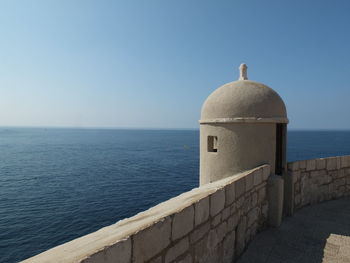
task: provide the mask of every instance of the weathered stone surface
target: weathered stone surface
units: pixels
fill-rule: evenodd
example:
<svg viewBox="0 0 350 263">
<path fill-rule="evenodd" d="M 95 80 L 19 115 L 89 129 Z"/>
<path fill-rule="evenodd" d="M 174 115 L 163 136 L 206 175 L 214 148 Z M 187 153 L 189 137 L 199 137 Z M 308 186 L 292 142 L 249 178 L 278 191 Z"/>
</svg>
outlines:
<svg viewBox="0 0 350 263">
<path fill-rule="evenodd" d="M 246 181 L 246 187 L 245 191 L 247 192 L 251 190 L 253 188 L 254 184 L 254 173 L 250 174 L 249 174 L 245 177 Z"/>
<path fill-rule="evenodd" d="M 342 156 L 340 157 L 341 161 L 341 168 L 345 168 L 348 167 L 348 156 Z"/>
<path fill-rule="evenodd" d="M 225 195 L 225 206 L 228 206 L 232 204 L 235 200 L 235 183 L 231 183 L 230 185 L 226 186 L 225 193 L 226 197 Z"/>
<path fill-rule="evenodd" d="M 217 246 L 223 239 L 225 236 L 227 232 L 227 224 L 226 222 L 222 222 L 220 225 L 215 228 L 211 230 L 210 230 L 208 238 L 208 246 L 209 248 L 213 248 Z"/>
<path fill-rule="evenodd" d="M 222 212 L 222 220 L 225 220 L 230 216 L 231 212 L 231 208 L 229 207 L 225 208 Z"/>
<path fill-rule="evenodd" d="M 234 258 L 234 254 L 235 238 L 235 232 L 233 231 L 226 236 L 223 242 L 223 263 L 232 263 Z"/>
<path fill-rule="evenodd" d="M 182 259 L 175 262 L 177 263 L 192 263 L 192 257 L 189 253 L 188 255 L 187 255 Z"/>
<path fill-rule="evenodd" d="M 255 191 L 252 195 L 252 204 L 251 204 L 253 207 L 257 205 L 258 201 L 258 193 L 256 192 Z"/>
<path fill-rule="evenodd" d="M 240 255 L 243 251 L 245 247 L 246 230 L 246 226 L 247 220 L 245 216 L 243 217 L 242 217 L 238 225 L 236 235 L 236 240 L 237 238 L 236 245 L 236 255 Z"/>
<path fill-rule="evenodd" d="M 227 225 L 228 231 L 233 231 L 237 225 L 239 219 L 238 214 L 233 214 L 235 215 L 230 216 L 227 221 Z"/>
<path fill-rule="evenodd" d="M 262 210 L 262 214 L 264 218 L 267 218 L 268 214 L 268 204 L 267 201 L 264 205 L 263 203 Z"/>
<path fill-rule="evenodd" d="M 209 216 L 209 197 L 207 197 L 205 198 L 200 200 L 199 202 L 195 203 L 195 226 L 197 226 L 203 223 L 208 220 Z"/>
<path fill-rule="evenodd" d="M 170 248 L 168 250 L 165 255 L 165 263 L 168 263 L 174 260 L 178 257 L 186 252 L 189 248 L 189 238 L 187 237 L 178 242 Z"/>
<path fill-rule="evenodd" d="M 209 234 L 207 235 L 205 235 L 204 238 L 195 244 L 194 253 L 194 262 L 205 262 L 205 261 L 208 257 L 209 251 L 210 253 L 210 249 L 208 246 L 208 240 Z"/>
<path fill-rule="evenodd" d="M 209 232 L 210 228 L 210 223 L 209 221 L 194 230 L 193 233 L 190 234 L 190 243 L 192 244 L 196 242 L 200 239 L 206 234 Z"/>
<path fill-rule="evenodd" d="M 304 159 L 303 161 L 299 161 L 299 169 L 306 169 L 306 162 Z"/>
<path fill-rule="evenodd" d="M 245 193 L 246 185 L 245 187 L 246 183 L 245 177 L 242 178 L 235 182 L 235 192 L 236 198 L 235 198 L 236 200 L 242 195 Z"/>
<path fill-rule="evenodd" d="M 222 216 L 220 212 L 219 214 L 214 217 L 211 221 L 211 226 L 214 227 L 218 225 L 221 221 L 221 216 Z"/>
<path fill-rule="evenodd" d="M 326 168 L 326 160 L 322 158 L 320 159 L 316 159 L 316 168 L 317 170 L 321 170 Z"/>
<path fill-rule="evenodd" d="M 164 249 L 170 244 L 171 230 L 171 220 L 169 216 L 163 220 L 153 225 L 148 228 L 139 232 L 133 236 L 133 262 L 143 262 L 151 258 L 160 252 Z M 152 240 L 152 242 L 149 241 Z"/>
<path fill-rule="evenodd" d="M 314 160 L 307 160 L 306 163 L 306 171 L 308 171 L 315 170 L 316 168 L 316 161 Z"/>
<path fill-rule="evenodd" d="M 194 227 L 194 206 L 190 206 L 174 215 L 172 227 L 172 240 L 176 240 L 182 237 L 192 231 Z"/>
<path fill-rule="evenodd" d="M 340 179 L 335 179 L 334 182 L 335 187 L 338 188 L 341 186 L 344 186 L 346 183 L 345 178 L 338 178 Z"/>
<path fill-rule="evenodd" d="M 265 182 L 268 178 L 270 174 L 270 166 L 264 166 L 263 169 L 263 174 L 262 172 L 263 178 L 263 179 Z"/>
<path fill-rule="evenodd" d="M 289 162 L 287 165 L 288 170 L 293 171 L 297 171 L 299 168 L 299 162 L 297 161 L 295 162 Z"/>
<path fill-rule="evenodd" d="M 328 158 L 327 159 L 327 165 L 326 163 L 327 170 L 333 170 L 337 169 L 337 158 L 335 157 L 330 157 Z"/>
<path fill-rule="evenodd" d="M 247 227 L 249 227 L 258 219 L 259 209 L 260 208 L 255 207 L 257 208 L 254 208 L 250 211 L 248 212 L 247 217 Z"/>
<path fill-rule="evenodd" d="M 149 261 L 146 263 L 162 263 L 162 256 L 160 256 L 156 257 L 156 258 Z M 112 261 L 115 262 L 117 261 Z"/>
<path fill-rule="evenodd" d="M 256 170 L 253 174 L 254 180 L 254 186 L 256 186 L 262 183 L 263 179 L 263 173 L 262 169 L 260 169 Z"/>
<path fill-rule="evenodd" d="M 131 262 L 131 239 L 129 238 L 126 240 L 120 241 L 112 246 L 109 247 L 97 253 L 82 261 L 80 262 L 85 263 L 93 263 L 97 262 L 114 263 L 116 258 L 118 258 L 118 262 L 122 263 L 126 263 Z"/>
<path fill-rule="evenodd" d="M 265 200 L 266 196 L 266 189 L 265 187 L 260 189 L 259 188 L 258 195 L 258 203 L 261 203 Z"/>
<path fill-rule="evenodd" d="M 225 190 L 223 189 L 221 189 L 217 191 L 210 196 L 210 214 L 212 217 L 216 215 L 224 209 L 225 203 Z"/>
</svg>

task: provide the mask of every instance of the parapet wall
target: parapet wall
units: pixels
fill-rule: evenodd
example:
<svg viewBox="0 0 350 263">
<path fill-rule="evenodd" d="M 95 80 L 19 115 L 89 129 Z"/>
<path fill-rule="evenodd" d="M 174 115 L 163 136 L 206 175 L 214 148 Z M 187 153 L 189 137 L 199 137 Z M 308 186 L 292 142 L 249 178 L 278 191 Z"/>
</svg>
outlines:
<svg viewBox="0 0 350 263">
<path fill-rule="evenodd" d="M 25 262 L 82 262 L 86 263 L 105 262 L 135 263 L 142 262 L 166 263 L 171 262 L 231 262 L 242 253 L 245 247 L 258 231 L 264 228 L 267 223 L 268 208 L 267 195 L 267 179 L 270 173 L 270 168 L 267 164 L 257 168 L 192 190 L 160 204 L 146 211 L 90 234 L 49 250 L 24 261 Z"/>
<path fill-rule="evenodd" d="M 350 195 L 350 156 L 338 156 L 340 157 L 319 158 L 319 159 L 299 161 L 288 163 L 288 176 L 291 176 L 292 188 L 294 204 L 294 210 L 297 210 L 305 206 L 328 200 L 335 199 Z"/>
</svg>

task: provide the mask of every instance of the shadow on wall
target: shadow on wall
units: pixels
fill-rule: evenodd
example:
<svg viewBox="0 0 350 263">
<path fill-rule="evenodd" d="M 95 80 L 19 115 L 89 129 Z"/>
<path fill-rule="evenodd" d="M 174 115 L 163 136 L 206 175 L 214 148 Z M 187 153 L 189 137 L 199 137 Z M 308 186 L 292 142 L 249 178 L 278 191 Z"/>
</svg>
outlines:
<svg viewBox="0 0 350 263">
<path fill-rule="evenodd" d="M 313 262 L 317 263 L 326 262 L 350 262 L 350 198 L 343 199 L 325 202 L 317 205 L 306 207 L 300 210 L 292 217 L 285 218 L 283 224 L 278 228 L 272 228 L 259 234 L 252 242 L 238 262 L 240 263 L 253 262 L 276 262 L 305 263 Z"/>
</svg>

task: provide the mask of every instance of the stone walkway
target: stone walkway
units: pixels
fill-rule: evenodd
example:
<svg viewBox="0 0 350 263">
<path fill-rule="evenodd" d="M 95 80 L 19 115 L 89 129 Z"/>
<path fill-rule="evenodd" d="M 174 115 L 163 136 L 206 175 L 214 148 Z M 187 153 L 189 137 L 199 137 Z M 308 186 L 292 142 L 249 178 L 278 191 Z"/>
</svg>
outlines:
<svg viewBox="0 0 350 263">
<path fill-rule="evenodd" d="M 326 202 L 317 205 L 306 207 L 297 212 L 294 216 L 286 218 L 279 228 L 269 229 L 258 234 L 248 247 L 247 251 L 240 258 L 239 263 L 275 263 L 279 262 L 288 263 L 350 263 L 350 198 Z"/>
</svg>

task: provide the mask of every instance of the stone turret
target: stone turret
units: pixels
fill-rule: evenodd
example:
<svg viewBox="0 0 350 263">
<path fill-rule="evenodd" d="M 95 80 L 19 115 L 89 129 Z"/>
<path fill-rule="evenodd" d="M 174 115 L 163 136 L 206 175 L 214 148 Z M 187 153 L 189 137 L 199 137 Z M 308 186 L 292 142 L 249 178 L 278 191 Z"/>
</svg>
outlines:
<svg viewBox="0 0 350 263">
<path fill-rule="evenodd" d="M 279 95 L 271 88 L 263 84 L 254 81 L 248 80 L 247 73 L 247 66 L 243 63 L 240 67 L 240 73 L 239 80 L 225 84 L 217 89 L 207 98 L 202 107 L 200 125 L 200 185 L 206 184 L 258 166 L 263 164 L 267 164 L 271 165 L 271 173 L 281 175 L 285 168 L 286 158 L 286 125 L 288 121 L 285 104 Z"/>
</svg>

